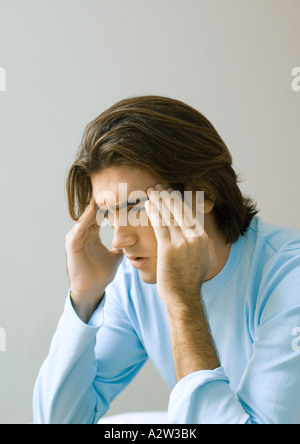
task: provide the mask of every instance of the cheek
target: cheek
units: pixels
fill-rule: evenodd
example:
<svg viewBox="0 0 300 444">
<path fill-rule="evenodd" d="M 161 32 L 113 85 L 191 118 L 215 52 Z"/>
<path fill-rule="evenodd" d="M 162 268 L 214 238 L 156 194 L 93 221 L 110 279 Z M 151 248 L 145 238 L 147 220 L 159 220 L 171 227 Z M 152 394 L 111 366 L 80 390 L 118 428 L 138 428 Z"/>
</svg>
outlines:
<svg viewBox="0 0 300 444">
<path fill-rule="evenodd" d="M 144 246 L 147 250 L 152 252 L 152 254 L 156 254 L 157 248 L 157 241 L 154 230 L 151 225 L 147 227 L 139 227 L 138 230 L 137 234 L 140 241 Z"/>
<path fill-rule="evenodd" d="M 156 248 L 157 246 L 157 241 L 154 230 L 151 225 L 150 227 L 146 227 L 145 234 L 144 232 L 145 239 L 147 239 L 148 244 L 150 244 Z"/>
</svg>

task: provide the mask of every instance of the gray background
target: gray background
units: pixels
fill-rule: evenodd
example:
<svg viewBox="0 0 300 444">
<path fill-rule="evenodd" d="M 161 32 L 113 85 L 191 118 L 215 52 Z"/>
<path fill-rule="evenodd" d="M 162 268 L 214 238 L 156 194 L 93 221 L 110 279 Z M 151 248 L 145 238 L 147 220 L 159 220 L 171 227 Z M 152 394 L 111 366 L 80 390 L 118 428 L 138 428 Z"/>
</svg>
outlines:
<svg viewBox="0 0 300 444">
<path fill-rule="evenodd" d="M 291 90 L 292 69 L 300 64 L 299 0 L 0 0 L 0 66 L 5 68 L 7 76 L 7 92 L 0 93 L 1 207 L 0 326 L 6 329 L 8 351 L 0 353 L 0 423 L 27 423 L 32 421 L 32 389 L 39 369 L 46 355 L 66 298 L 69 286 L 66 270 L 64 244 L 66 234 L 73 225 L 67 211 L 64 184 L 67 170 L 72 162 L 86 124 L 115 102 L 126 97 L 148 94 L 164 95 L 182 100 L 197 108 L 210 119 L 227 143 L 232 153 L 236 170 L 242 175 L 242 190 L 256 198 L 263 218 L 269 222 L 300 228 L 299 187 L 300 94 Z M 147 364 L 136 380 L 113 404 L 110 413 L 167 409 L 169 392 L 151 364 Z"/>
</svg>

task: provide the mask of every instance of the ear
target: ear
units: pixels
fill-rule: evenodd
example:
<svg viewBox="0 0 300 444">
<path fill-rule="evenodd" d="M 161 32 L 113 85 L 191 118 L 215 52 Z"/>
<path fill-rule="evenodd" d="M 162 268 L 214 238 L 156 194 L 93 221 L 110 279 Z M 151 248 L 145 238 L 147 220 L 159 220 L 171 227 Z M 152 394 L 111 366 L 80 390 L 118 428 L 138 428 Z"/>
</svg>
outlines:
<svg viewBox="0 0 300 444">
<path fill-rule="evenodd" d="M 207 197 L 205 194 L 204 201 L 204 215 L 206 215 L 212 212 L 213 208 L 214 208 L 215 202 Z"/>
<path fill-rule="evenodd" d="M 213 209 L 215 204 L 214 197 L 211 192 L 208 195 L 207 189 L 203 189 L 203 187 L 200 189 L 204 191 L 204 215 L 206 215 L 212 212 Z M 191 191 L 195 192 L 198 191 L 194 188 L 196 187 L 189 186 L 185 186 L 185 191 Z M 195 202 L 195 198 L 192 201 Z M 193 208 L 195 204 L 193 202 L 193 206 Z"/>
</svg>

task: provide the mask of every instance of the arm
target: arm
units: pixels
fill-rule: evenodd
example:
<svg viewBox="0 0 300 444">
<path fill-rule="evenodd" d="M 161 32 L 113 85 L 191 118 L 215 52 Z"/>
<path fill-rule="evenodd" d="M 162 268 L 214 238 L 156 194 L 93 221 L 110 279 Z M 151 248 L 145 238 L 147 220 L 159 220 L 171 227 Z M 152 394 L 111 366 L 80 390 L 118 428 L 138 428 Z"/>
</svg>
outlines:
<svg viewBox="0 0 300 444">
<path fill-rule="evenodd" d="M 198 296 L 195 306 L 177 310 L 167 307 L 167 313 L 169 325 L 171 341 L 172 351 L 177 380 L 178 381 L 193 372 L 201 370 L 214 369 L 220 367 L 219 361 L 202 304 Z"/>
<path fill-rule="evenodd" d="M 151 201 L 146 202 L 145 207 L 155 232 L 158 242 L 157 281 L 158 292 L 165 305 L 168 318 L 174 364 L 178 381 L 194 371 L 213 369 L 217 369 L 220 365 L 203 307 L 200 296 L 201 285 L 212 270 L 213 246 L 211 241 L 200 225 L 191 230 L 186 221 L 192 226 L 190 209 L 181 201 L 181 197 L 177 195 L 174 200 L 174 205 L 172 209 L 169 198 L 170 189 L 166 190 L 161 184 L 157 184 L 155 188 L 151 188 L 147 191 Z M 184 212 L 184 222 L 180 220 L 182 213 L 182 204 Z M 170 223 L 166 223 L 169 219 Z"/>
<path fill-rule="evenodd" d="M 101 303 L 92 317 L 89 324 L 85 324 L 77 315 L 73 308 L 69 296 L 66 302 L 65 309 L 52 342 L 49 354 L 40 371 L 34 389 L 34 419 L 36 424 L 89 424 L 96 423 L 107 411 L 111 402 L 132 380 L 144 365 L 148 357 L 122 306 L 119 288 L 123 288 L 122 269 L 114 282 L 107 287 L 105 299 Z"/>
<path fill-rule="evenodd" d="M 169 405 L 169 418 L 171 422 L 232 424 L 300 424 L 300 409 L 299 405 L 300 393 L 300 350 L 295 345 L 294 329 L 300 325 L 300 306 L 299 299 L 300 277 L 300 257 L 298 257 L 298 266 L 277 283 L 269 276 L 270 287 L 262 290 L 262 294 L 257 312 L 257 322 L 253 347 L 253 353 L 246 367 L 236 393 L 230 388 L 229 381 L 223 368 L 207 371 L 203 370 L 192 373 L 180 380 L 172 392 Z"/>
<path fill-rule="evenodd" d="M 116 276 L 118 267 L 122 261 L 123 253 L 115 249 L 109 250 L 102 244 L 99 235 L 99 225 L 97 224 L 95 203 L 94 199 L 66 237 L 67 264 L 71 287 L 63 315 L 51 345 L 50 353 L 41 370 L 34 391 L 34 418 L 37 423 L 94 423 L 108 410 L 111 401 L 131 380 L 142 366 L 147 358 L 146 354 L 123 309 L 120 299 L 121 291 L 127 287 L 122 277 L 122 271 Z M 106 300 L 101 299 L 106 290 Z M 105 316 L 105 323 L 103 323 L 103 311 Z"/>
<path fill-rule="evenodd" d="M 202 283 L 209 267 L 209 241 L 205 235 L 189 241 L 184 234 L 184 226 L 181 234 L 178 227 L 168 227 L 152 223 L 158 242 L 158 291 L 165 304 L 168 316 L 174 363 L 178 382 L 171 394 L 169 406 L 169 419 L 171 423 L 207 423 L 230 424 L 299 423 L 300 419 L 299 401 L 300 397 L 300 354 L 298 348 L 292 349 L 292 344 L 295 339 L 292 334 L 299 325 L 300 317 L 299 291 L 300 285 L 300 255 L 291 254 L 292 260 L 288 262 L 289 255 L 282 261 L 280 274 L 277 267 L 271 270 L 265 281 L 260 304 L 255 317 L 258 321 L 255 341 L 253 345 L 253 355 L 246 368 L 237 392 L 231 389 L 229 380 L 219 362 L 199 295 Z M 151 222 L 163 218 L 154 199 L 146 207 Z"/>
</svg>

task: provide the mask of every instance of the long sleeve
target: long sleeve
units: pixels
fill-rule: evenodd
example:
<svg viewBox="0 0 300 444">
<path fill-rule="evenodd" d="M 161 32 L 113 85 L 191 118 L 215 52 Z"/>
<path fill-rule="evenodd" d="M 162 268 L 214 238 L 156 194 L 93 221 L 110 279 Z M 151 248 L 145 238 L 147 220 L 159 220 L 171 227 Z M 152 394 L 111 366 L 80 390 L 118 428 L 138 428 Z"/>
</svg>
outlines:
<svg viewBox="0 0 300 444">
<path fill-rule="evenodd" d="M 234 392 L 230 387 L 229 380 L 225 374 L 224 369 L 221 367 L 214 370 L 205 370 L 192 373 L 179 381 L 171 393 L 168 412 L 168 419 L 170 423 L 177 424 L 244 424 L 251 423 L 250 417 L 239 402 Z"/>
<path fill-rule="evenodd" d="M 295 347 L 295 338 L 294 333 L 300 325 L 300 256 L 287 251 L 280 253 L 276 259 L 277 263 L 265 270 L 265 276 L 260 286 L 260 294 L 255 307 L 252 350 L 252 355 L 244 371 L 237 390 L 233 390 L 223 367 L 213 370 L 195 372 L 180 380 L 172 391 L 169 406 L 169 421 L 173 423 L 194 423 L 203 424 L 207 423 L 228 424 L 300 424 L 300 354 L 299 347 Z M 231 367 L 236 364 L 231 361 Z"/>
<path fill-rule="evenodd" d="M 77 316 L 68 297 L 65 309 L 52 342 L 50 352 L 39 374 L 34 393 L 34 418 L 37 423 L 96 423 L 107 411 L 111 402 L 133 379 L 149 357 L 171 390 L 168 412 L 168 422 L 175 424 L 300 424 L 300 240 L 299 234 L 263 224 L 259 219 L 255 219 L 246 235 L 232 245 L 229 258 L 221 273 L 202 285 L 202 294 L 211 331 L 220 359 L 221 367 L 214 370 L 204 370 L 191 373 L 177 383 L 173 362 L 167 314 L 156 287 L 141 281 L 137 270 L 132 270 L 130 263 L 124 260 L 114 281 L 106 288 L 106 298 L 99 306 L 87 326 Z"/>
<path fill-rule="evenodd" d="M 50 352 L 39 373 L 34 390 L 33 406 L 35 424 L 87 424 L 96 423 L 107 411 L 111 402 L 129 383 L 139 371 L 147 360 L 147 355 L 141 343 L 124 312 L 112 287 L 107 290 L 105 298 L 100 304 L 88 325 L 83 323 L 77 316 L 68 297 L 65 305 L 65 309 L 50 347 Z"/>
</svg>

